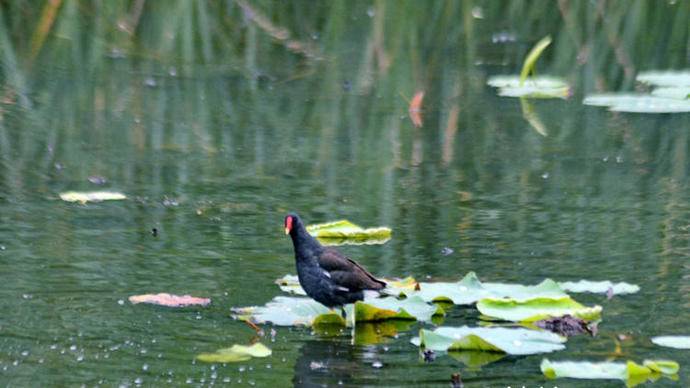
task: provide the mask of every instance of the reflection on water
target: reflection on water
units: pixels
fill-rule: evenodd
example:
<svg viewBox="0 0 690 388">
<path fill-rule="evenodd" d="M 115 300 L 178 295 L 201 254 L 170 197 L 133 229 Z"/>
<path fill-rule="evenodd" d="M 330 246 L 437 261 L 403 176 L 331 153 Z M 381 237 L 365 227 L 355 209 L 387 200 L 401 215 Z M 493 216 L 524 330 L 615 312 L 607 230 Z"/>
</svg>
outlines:
<svg viewBox="0 0 690 388">
<path fill-rule="evenodd" d="M 538 369 L 541 356 L 506 358 L 473 369 L 477 359 L 442 356 L 425 364 L 410 341 L 421 326 L 373 325 L 329 337 L 301 328 L 278 328 L 274 341 L 263 339 L 274 352 L 270 358 L 223 366 L 195 363 L 194 355 L 252 340 L 253 330 L 229 318 L 230 306 L 262 305 L 280 292 L 272 280 L 295 272 L 292 246 L 281 230 L 284 213 L 295 210 L 314 223 L 346 218 L 361 225 L 389 225 L 393 238 L 384 245 L 341 246 L 342 250 L 379 276 L 455 281 L 472 269 L 485 281 L 536 284 L 544 278 L 624 281 L 642 286 L 639 294 L 608 299 L 595 295 L 578 296 L 579 302 L 604 306 L 601 339 L 631 332 L 637 342 L 627 350 L 630 359 L 672 358 L 687 366 L 687 353 L 650 346 L 647 336 L 686 333 L 689 280 L 688 132 L 690 116 L 619 114 L 582 106 L 579 96 L 593 91 L 631 89 L 636 70 L 686 66 L 690 2 L 551 2 L 536 7 L 529 3 L 439 1 L 421 8 L 416 1 L 339 2 L 315 6 L 308 2 L 178 2 L 67 2 L 28 7 L 23 1 L 0 4 L 0 323 L 0 381 L 10 386 L 210 384 L 221 383 L 287 386 L 293 384 L 446 385 L 452 372 L 462 371 L 464 381 L 493 386 L 547 386 Z M 515 73 L 526 50 L 548 33 L 555 41 L 540 60 L 538 71 L 571 79 L 576 95 L 565 101 L 530 101 L 529 111 L 549 133 L 543 137 L 526 122 L 519 101 L 499 98 L 484 82 L 490 74 Z M 176 310 L 129 304 L 129 295 L 159 292 L 211 297 L 210 307 Z M 60 191 L 96 189 L 123 191 L 129 200 L 79 205 L 58 200 Z M 577 338 L 553 358 L 577 358 L 610 351 L 610 340 Z M 407 100 L 418 90 L 425 90 L 422 128 L 415 128 L 407 117 Z M 474 309 L 454 307 L 443 325 L 475 325 L 478 317 Z M 567 386 L 590 386 L 587 382 L 567 381 Z"/>
</svg>

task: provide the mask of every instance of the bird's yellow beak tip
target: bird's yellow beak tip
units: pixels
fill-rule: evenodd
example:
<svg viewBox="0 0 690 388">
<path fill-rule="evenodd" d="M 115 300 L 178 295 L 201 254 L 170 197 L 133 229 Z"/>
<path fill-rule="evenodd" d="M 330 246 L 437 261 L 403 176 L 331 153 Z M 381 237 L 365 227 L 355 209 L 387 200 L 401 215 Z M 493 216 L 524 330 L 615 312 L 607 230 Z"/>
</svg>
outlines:
<svg viewBox="0 0 690 388">
<path fill-rule="evenodd" d="M 290 229 L 289 228 L 285 228 L 285 233 L 287 236 L 290 232 Z"/>
</svg>

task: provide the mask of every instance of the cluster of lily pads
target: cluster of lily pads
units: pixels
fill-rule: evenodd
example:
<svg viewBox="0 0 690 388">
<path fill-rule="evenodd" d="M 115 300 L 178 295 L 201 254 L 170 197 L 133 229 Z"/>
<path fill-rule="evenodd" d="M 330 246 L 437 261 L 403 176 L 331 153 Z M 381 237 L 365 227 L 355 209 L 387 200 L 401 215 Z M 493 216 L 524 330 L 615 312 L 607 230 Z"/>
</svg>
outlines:
<svg viewBox="0 0 690 388">
<path fill-rule="evenodd" d="M 690 112 L 690 70 L 670 70 L 662 71 L 655 70 L 638 73 L 636 79 L 639 83 L 653 89 L 646 93 L 615 92 L 591 94 L 585 97 L 583 101 L 584 105 L 608 107 L 610 111 L 636 113 L 677 113 Z M 531 103 L 531 99 L 565 99 L 571 96 L 572 90 L 568 82 L 560 77 L 544 75 L 536 76 L 535 71 L 536 63 L 538 59 L 551 42 L 551 38 L 547 36 L 538 42 L 527 55 L 523 63 L 520 75 L 496 75 L 489 78 L 487 84 L 498 89 L 498 96 L 519 98 L 523 116 L 533 129 L 543 136 L 547 136 L 548 132 L 547 127 L 538 114 Z"/>
<path fill-rule="evenodd" d="M 601 318 L 602 306 L 584 306 L 567 293 L 588 292 L 605 294 L 609 296 L 636 293 L 640 288 L 633 284 L 602 281 L 557 282 L 549 278 L 536 285 L 529 285 L 481 282 L 474 272 L 470 272 L 457 282 L 418 282 L 410 277 L 402 279 L 383 279 L 389 284 L 381 297 L 370 298 L 345 306 L 346 317 L 307 297 L 295 275 L 286 275 L 275 281 L 281 290 L 289 295 L 277 296 L 265 305 L 233 308 L 233 318 L 257 324 L 270 324 L 278 326 L 302 326 L 317 329 L 328 327 L 360 327 L 369 323 L 418 322 L 423 325 L 417 337 L 412 338 L 411 343 L 426 352 L 437 352 L 447 354 L 473 366 L 478 366 L 495 361 L 507 355 L 528 355 L 563 350 L 567 341 L 565 334 L 540 329 L 559 319 L 564 322 L 569 319 L 594 326 Z M 546 377 L 598 378 L 621 379 L 632 385 L 662 376 L 675 377 L 680 367 L 674 361 L 660 360 L 646 360 L 640 365 L 632 361 L 625 363 L 605 362 L 601 363 L 583 362 L 553 362 L 545 358 L 540 367 Z M 464 326 L 460 327 L 437 326 L 453 305 L 473 306 L 480 312 L 480 323 L 475 327 Z M 343 225 L 350 228 L 358 243 L 365 243 L 367 233 L 360 228 L 347 223 L 334 223 L 309 227 L 318 236 L 317 230 L 328 236 L 327 230 Z M 400 329 L 405 330 L 411 328 L 411 324 L 395 326 L 387 333 L 392 336 Z M 348 233 L 340 230 L 338 244 L 348 243 Z M 659 339 L 658 343 L 678 342 L 675 337 Z M 360 331 L 355 329 L 354 334 L 356 343 Z M 498 325 L 499 321 L 510 323 Z M 329 243 L 327 238 L 321 242 Z"/>
</svg>

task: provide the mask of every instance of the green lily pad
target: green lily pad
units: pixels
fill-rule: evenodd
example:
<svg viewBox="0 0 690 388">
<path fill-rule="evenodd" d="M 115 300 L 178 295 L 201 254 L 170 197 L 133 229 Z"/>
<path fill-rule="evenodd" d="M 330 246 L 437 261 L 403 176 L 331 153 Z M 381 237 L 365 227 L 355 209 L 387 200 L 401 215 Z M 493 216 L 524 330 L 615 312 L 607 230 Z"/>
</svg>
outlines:
<svg viewBox="0 0 690 388">
<path fill-rule="evenodd" d="M 413 291 L 417 285 L 416 279 L 409 277 L 402 279 L 392 279 L 380 278 L 387 284 L 385 294 L 396 296 L 403 295 L 408 291 Z M 306 295 L 306 293 L 301 286 L 297 275 L 292 275 L 288 274 L 274 281 L 279 286 L 282 291 L 296 295 Z"/>
<path fill-rule="evenodd" d="M 576 362 L 570 361 L 552 362 L 547 359 L 543 359 L 540 367 L 545 376 L 549 378 L 603 379 L 616 379 L 625 381 L 629 387 L 637 385 L 648 380 L 653 380 L 663 375 L 668 376 L 675 376 L 680 368 L 677 362 L 665 360 L 646 360 L 640 365 L 632 361 L 627 361 L 626 363 L 616 362 Z"/>
<path fill-rule="evenodd" d="M 659 336 L 651 338 L 652 342 L 657 345 L 662 346 L 679 349 L 690 349 L 690 336 Z"/>
<path fill-rule="evenodd" d="M 515 75 L 500 75 L 490 77 L 486 83 L 490 86 L 499 88 L 498 92 L 499 96 L 510 97 L 547 98 L 567 98 L 570 94 L 570 87 L 562 78 L 547 76 L 532 77 L 528 78 L 523 82 L 520 81 L 520 77 Z"/>
<path fill-rule="evenodd" d="M 256 343 L 250 346 L 234 345 L 229 348 L 220 349 L 213 353 L 203 353 L 196 356 L 197 359 L 204 362 L 219 363 L 239 362 L 248 360 L 253 357 L 257 357 L 261 358 L 270 356 L 272 353 L 271 349 L 260 343 Z"/>
<path fill-rule="evenodd" d="M 292 294 L 299 295 L 306 295 L 306 293 L 301 286 L 297 275 L 292 275 L 288 274 L 280 278 L 275 280 L 275 284 L 279 286 L 282 291 Z"/>
<path fill-rule="evenodd" d="M 484 366 L 502 359 L 507 356 L 505 353 L 493 352 L 488 352 L 472 350 L 464 350 L 462 351 L 454 351 L 448 352 L 449 356 L 467 366 L 471 370 L 477 370 Z"/>
<path fill-rule="evenodd" d="M 509 297 L 516 300 L 527 300 L 540 297 L 559 298 L 567 295 L 554 280 L 546 279 L 537 285 L 531 286 L 516 284 L 490 283 L 482 283 L 474 272 L 470 272 L 458 282 L 422 282 L 418 284 L 419 290 L 409 289 L 400 289 L 401 293 L 409 297 L 418 296 L 428 302 L 441 302 L 448 301 L 460 305 L 469 305 L 485 298 L 498 298 Z"/>
<path fill-rule="evenodd" d="M 651 71 L 641 72 L 637 75 L 636 80 L 643 83 L 659 86 L 668 86 L 672 87 L 685 86 L 690 86 L 690 70 L 672 71 Z"/>
<path fill-rule="evenodd" d="M 110 200 L 123 200 L 127 198 L 124 194 L 117 192 L 102 191 L 84 192 L 69 191 L 58 194 L 63 201 L 70 202 L 78 202 L 84 204 L 88 202 L 98 202 Z"/>
<path fill-rule="evenodd" d="M 608 106 L 611 111 L 638 113 L 673 113 L 690 112 L 690 100 L 683 100 L 638 94 L 628 94 L 622 93 L 620 94 L 595 94 L 587 96 L 584 100 L 582 104 L 596 106 Z"/>
<path fill-rule="evenodd" d="M 600 318 L 602 306 L 586 307 L 579 303 L 568 296 L 557 298 L 545 298 L 543 297 L 520 301 L 508 298 L 486 298 L 477 302 L 477 308 L 484 317 L 493 320 L 501 320 L 517 322 L 532 322 L 544 319 L 550 317 L 558 317 L 566 315 L 566 314 L 589 321 Z"/>
<path fill-rule="evenodd" d="M 558 284 L 563 290 L 576 293 L 583 293 L 585 292 L 607 294 L 611 289 L 614 295 L 625 294 L 630 294 L 638 292 L 641 288 L 639 286 L 623 282 L 615 284 L 609 281 L 595 281 L 581 280 L 577 282 L 559 282 Z"/>
<path fill-rule="evenodd" d="M 278 296 L 264 306 L 233 308 L 233 318 L 241 320 L 250 320 L 255 323 L 262 324 L 269 322 L 278 326 L 310 326 L 324 324 L 352 325 L 351 318 L 357 323 L 362 322 L 374 322 L 393 319 L 430 321 L 433 315 L 444 315 L 443 309 L 437 306 L 429 304 L 420 298 L 399 299 L 391 297 L 369 299 L 345 306 L 345 310 L 348 318 L 347 322 L 342 318 L 339 311 L 331 310 L 310 298 L 288 297 Z"/>
<path fill-rule="evenodd" d="M 381 244 L 386 242 L 390 239 L 392 232 L 390 228 L 385 227 L 369 228 L 365 229 L 346 220 L 341 220 L 332 222 L 311 225 L 307 226 L 307 231 L 326 245 L 357 244 L 357 243 L 366 244 Z"/>
<path fill-rule="evenodd" d="M 690 98 L 690 86 L 678 86 L 676 87 L 662 87 L 654 89 L 651 94 L 658 97 L 662 97 L 669 98 L 678 99 L 682 100 Z"/>
<path fill-rule="evenodd" d="M 264 306 L 258 306 L 235 308 L 232 309 L 234 318 L 241 320 L 250 320 L 255 323 L 262 324 L 269 322 L 278 326 L 311 326 L 317 317 L 323 315 L 335 315 L 340 318 L 339 314 L 323 305 L 309 298 L 286 297 L 278 296 Z"/>
<path fill-rule="evenodd" d="M 515 355 L 523 355 L 552 352 L 564 349 L 565 338 L 551 332 L 531 330 L 523 328 L 506 328 L 502 327 L 484 328 L 472 328 L 464 326 L 462 327 L 440 327 L 434 330 L 421 329 L 419 337 L 415 337 L 410 341 L 415 345 L 436 351 L 449 351 L 470 350 L 490 352 L 500 352 Z"/>
<path fill-rule="evenodd" d="M 444 311 L 441 307 L 427 303 L 421 298 L 417 296 L 413 296 L 405 299 L 399 299 L 391 297 L 370 299 L 363 301 L 359 301 L 355 303 L 355 322 L 373 322 L 391 319 L 414 320 L 422 321 L 426 322 L 431 321 L 432 316 L 437 315 L 444 315 Z"/>
</svg>

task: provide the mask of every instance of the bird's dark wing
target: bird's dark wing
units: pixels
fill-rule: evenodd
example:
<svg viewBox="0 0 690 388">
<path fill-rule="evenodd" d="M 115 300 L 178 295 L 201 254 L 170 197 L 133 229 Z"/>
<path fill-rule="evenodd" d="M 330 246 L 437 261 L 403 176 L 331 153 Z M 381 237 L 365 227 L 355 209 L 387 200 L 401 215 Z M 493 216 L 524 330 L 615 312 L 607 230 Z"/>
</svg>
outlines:
<svg viewBox="0 0 690 388">
<path fill-rule="evenodd" d="M 378 279 L 357 263 L 334 249 L 330 248 L 325 248 L 318 257 L 319 265 L 328 272 L 330 276 L 337 285 L 347 288 L 352 291 L 357 291 L 366 289 L 375 290 L 385 289 L 386 283 Z"/>
</svg>

